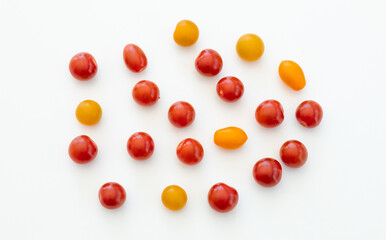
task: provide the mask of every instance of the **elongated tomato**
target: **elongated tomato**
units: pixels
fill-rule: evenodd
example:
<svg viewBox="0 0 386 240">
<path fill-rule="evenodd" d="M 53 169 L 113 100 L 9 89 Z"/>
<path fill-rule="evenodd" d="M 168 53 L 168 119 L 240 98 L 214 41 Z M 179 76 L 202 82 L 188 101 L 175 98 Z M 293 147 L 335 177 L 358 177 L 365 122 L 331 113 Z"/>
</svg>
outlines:
<svg viewBox="0 0 386 240">
<path fill-rule="evenodd" d="M 302 69 L 297 63 L 289 60 L 285 60 L 280 63 L 279 68 L 279 75 L 283 82 L 293 89 L 293 90 L 298 91 L 304 88 L 306 84 L 306 80 Z"/>
<path fill-rule="evenodd" d="M 123 57 L 126 65 L 132 72 L 136 72 L 137 73 L 142 71 L 146 68 L 147 64 L 147 59 L 145 54 L 142 50 L 141 48 L 134 44 L 127 44 L 124 49 L 123 53 Z"/>
<path fill-rule="evenodd" d="M 240 147 L 246 142 L 248 138 L 245 132 L 241 129 L 237 127 L 228 127 L 226 128 L 220 129 L 215 132 L 214 136 L 214 140 L 215 144 L 223 148 L 228 149 L 236 149 Z"/>
</svg>

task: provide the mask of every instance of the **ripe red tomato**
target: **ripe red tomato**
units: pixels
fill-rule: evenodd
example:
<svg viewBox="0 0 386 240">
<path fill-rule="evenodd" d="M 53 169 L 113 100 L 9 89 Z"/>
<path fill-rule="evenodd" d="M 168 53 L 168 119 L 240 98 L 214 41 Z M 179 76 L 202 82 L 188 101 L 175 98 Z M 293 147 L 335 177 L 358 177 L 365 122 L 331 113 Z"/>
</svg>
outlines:
<svg viewBox="0 0 386 240">
<path fill-rule="evenodd" d="M 196 140 L 191 138 L 187 138 L 180 142 L 177 148 L 176 153 L 177 151 L 177 156 L 181 162 L 182 162 L 189 165 L 194 165 L 200 162 L 202 159 L 204 155 L 204 151 L 202 145 Z"/>
<path fill-rule="evenodd" d="M 235 208 L 238 202 L 238 193 L 234 188 L 227 185 L 223 183 L 218 183 L 214 185 L 213 185 L 208 194 L 208 201 L 210 206 L 215 210 L 219 212 L 228 212 Z"/>
<path fill-rule="evenodd" d="M 154 104 L 158 101 L 160 95 L 158 86 L 154 83 L 150 81 L 144 80 L 137 82 L 133 89 L 132 94 L 133 97 L 136 102 L 141 105 L 146 106 L 150 106 Z"/>
<path fill-rule="evenodd" d="M 263 102 L 257 107 L 255 114 L 255 117 L 258 123 L 267 128 L 272 128 L 278 126 L 282 123 L 284 119 L 284 115 L 282 106 L 278 101 L 274 100 L 267 100 Z"/>
<path fill-rule="evenodd" d="M 289 140 L 283 144 L 280 150 L 280 156 L 285 165 L 286 165 L 293 168 L 298 168 L 304 165 L 307 159 L 308 155 L 307 149 L 306 148 L 300 141 L 294 140 Z"/>
<path fill-rule="evenodd" d="M 81 52 L 72 57 L 69 64 L 69 68 L 70 72 L 74 78 L 78 79 L 76 80 L 84 81 L 88 80 L 92 78 L 96 75 L 98 67 L 97 66 L 96 60 L 94 58 L 91 54 L 85 52 Z"/>
<path fill-rule="evenodd" d="M 189 126 L 194 120 L 195 118 L 195 111 L 192 105 L 186 102 L 182 101 L 177 101 L 179 102 L 175 102 L 169 109 L 168 114 L 169 121 L 176 127 L 180 128 Z"/>
<path fill-rule="evenodd" d="M 321 121 L 323 116 L 323 112 L 321 107 L 317 102 L 310 100 L 301 103 L 296 110 L 296 117 L 299 123 L 304 126 L 308 128 L 313 128 L 319 125 Z"/>
<path fill-rule="evenodd" d="M 217 51 L 210 49 L 205 49 L 200 53 L 196 59 L 195 64 L 197 71 L 201 74 L 205 76 L 214 76 L 218 74 L 221 70 L 223 65 L 223 62 L 221 57 Z"/>
<path fill-rule="evenodd" d="M 79 164 L 83 164 L 87 163 L 91 161 L 96 157 L 98 150 L 97 146 L 93 140 L 89 137 L 85 135 L 81 135 L 73 139 L 70 144 L 68 150 L 70 157 L 74 162 Z"/>
<path fill-rule="evenodd" d="M 253 169 L 253 175 L 256 182 L 265 187 L 272 187 L 276 185 L 280 182 L 282 175 L 282 168 L 280 164 L 277 160 L 270 158 L 263 158 L 256 163 Z"/>
<path fill-rule="evenodd" d="M 142 50 L 141 48 L 134 44 L 130 44 L 126 45 L 123 52 L 123 56 L 125 63 L 129 70 L 130 70 L 137 73 L 142 71 L 146 68 L 147 64 L 147 59 L 145 54 Z"/>
<path fill-rule="evenodd" d="M 144 160 L 150 158 L 154 151 L 154 144 L 153 140 L 150 135 L 144 132 L 137 132 L 130 136 L 127 143 L 127 149 L 130 156 L 136 160 Z"/>
<path fill-rule="evenodd" d="M 118 208 L 124 204 L 126 197 L 126 193 L 124 189 L 120 184 L 113 182 L 109 182 L 102 185 L 102 186 L 99 191 L 99 199 L 102 206 L 108 209 L 114 209 Z"/>
<path fill-rule="evenodd" d="M 217 88 L 216 88 L 218 96 L 225 101 L 229 102 L 233 102 L 236 101 L 241 98 L 244 92 L 244 86 L 242 82 L 237 78 L 232 76 L 228 76 L 219 80 L 217 84 Z"/>
</svg>

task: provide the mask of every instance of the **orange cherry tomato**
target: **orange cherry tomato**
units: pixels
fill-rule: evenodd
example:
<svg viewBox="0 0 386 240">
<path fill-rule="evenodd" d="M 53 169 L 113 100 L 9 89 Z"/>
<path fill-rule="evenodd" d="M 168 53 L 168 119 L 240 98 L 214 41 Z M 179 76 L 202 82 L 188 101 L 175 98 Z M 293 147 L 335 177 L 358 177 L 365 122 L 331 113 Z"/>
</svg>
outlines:
<svg viewBox="0 0 386 240">
<path fill-rule="evenodd" d="M 236 50 L 238 54 L 243 60 L 250 61 L 255 61 L 257 60 L 263 55 L 264 51 L 264 44 L 261 38 L 255 34 L 249 33 L 250 34 L 245 34 L 239 38 L 239 39 L 236 45 Z"/>
<path fill-rule="evenodd" d="M 304 75 L 303 71 L 299 65 L 295 62 L 289 60 L 285 60 L 280 63 L 279 68 L 279 75 L 283 82 L 293 89 L 293 90 L 298 91 L 304 88 L 306 84 L 305 76 Z"/>
<path fill-rule="evenodd" d="M 186 47 L 193 45 L 198 39 L 199 35 L 199 30 L 195 23 L 189 20 L 183 20 L 179 22 L 178 22 L 175 29 L 173 36 L 176 43 L 181 46 Z"/>
<path fill-rule="evenodd" d="M 166 207 L 171 210 L 176 211 L 181 209 L 186 205 L 187 199 L 187 195 L 184 189 L 176 185 L 169 185 L 171 186 L 166 187 L 162 193 L 162 194 L 161 198 L 164 205 Z"/>
<path fill-rule="evenodd" d="M 102 110 L 99 104 L 96 102 L 92 100 L 86 100 L 81 102 L 78 106 L 76 110 L 76 116 L 79 122 L 85 125 L 93 125 L 97 124 L 100 120 L 102 116 Z"/>
<path fill-rule="evenodd" d="M 228 127 L 226 128 L 220 129 L 215 132 L 214 136 L 214 140 L 215 144 L 223 148 L 228 149 L 236 149 L 240 147 L 246 142 L 248 138 L 246 134 L 242 129 L 235 127 Z"/>
<path fill-rule="evenodd" d="M 142 71 L 146 68 L 147 64 L 147 59 L 145 54 L 142 50 L 141 48 L 134 44 L 130 44 L 126 45 L 123 52 L 123 56 L 125 63 L 129 70 L 130 70 L 137 73 Z"/>
</svg>

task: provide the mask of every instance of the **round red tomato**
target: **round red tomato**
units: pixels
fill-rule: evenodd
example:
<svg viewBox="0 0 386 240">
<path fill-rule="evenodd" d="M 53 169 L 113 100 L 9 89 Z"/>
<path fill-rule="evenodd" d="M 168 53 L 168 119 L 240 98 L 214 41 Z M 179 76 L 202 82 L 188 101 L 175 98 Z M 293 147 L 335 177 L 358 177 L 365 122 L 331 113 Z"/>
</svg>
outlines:
<svg viewBox="0 0 386 240">
<path fill-rule="evenodd" d="M 285 165 L 286 165 L 293 168 L 298 168 L 304 165 L 307 159 L 308 155 L 307 149 L 306 148 L 300 141 L 294 140 L 289 140 L 283 144 L 280 150 L 280 156 Z"/>
<path fill-rule="evenodd" d="M 144 132 L 137 132 L 130 136 L 127 143 L 127 149 L 130 156 L 136 160 L 144 160 L 150 158 L 154 151 L 154 144 L 153 140 L 150 135 Z"/>
<path fill-rule="evenodd" d="M 97 66 L 96 60 L 94 58 L 91 54 L 85 52 L 81 52 L 72 57 L 69 64 L 69 68 L 70 72 L 74 78 L 78 79 L 76 80 L 84 81 L 88 80 L 92 78 L 96 75 L 98 67 Z"/>
<path fill-rule="evenodd" d="M 179 144 L 176 151 L 177 152 L 177 156 L 181 162 L 182 162 L 189 165 L 194 165 L 198 163 L 202 160 L 204 155 L 204 151 L 202 145 L 196 140 L 191 138 L 187 138 L 179 143 Z"/>
<path fill-rule="evenodd" d="M 133 89 L 132 94 L 133 97 L 136 102 L 141 105 L 146 106 L 150 106 L 154 104 L 158 101 L 160 95 L 158 86 L 154 83 L 150 81 L 144 80 L 137 82 Z"/>
<path fill-rule="evenodd" d="M 214 185 L 213 185 L 208 194 L 208 201 L 210 206 L 215 210 L 219 212 L 228 212 L 235 208 L 238 202 L 238 193 L 234 188 L 227 185 L 223 183 L 218 183 Z"/>
<path fill-rule="evenodd" d="M 299 123 L 304 126 L 308 128 L 313 128 L 319 125 L 321 121 L 323 116 L 323 112 L 321 107 L 317 102 L 310 100 L 301 103 L 298 107 L 296 111 L 296 117 Z"/>
<path fill-rule="evenodd" d="M 217 84 L 217 88 L 216 88 L 218 96 L 225 101 L 229 102 L 233 102 L 236 101 L 241 98 L 244 92 L 244 86 L 242 82 L 237 78 L 232 76 L 228 76 L 219 80 Z"/>
<path fill-rule="evenodd" d="M 201 74 L 205 76 L 214 76 L 218 74 L 221 70 L 223 65 L 223 62 L 221 57 L 217 51 L 210 49 L 205 49 L 200 53 L 196 59 L 195 64 L 197 71 Z"/>
<path fill-rule="evenodd" d="M 169 108 L 168 115 L 169 121 L 176 127 L 180 128 L 189 126 L 194 121 L 195 117 L 195 111 L 192 105 L 186 102 L 182 101 L 179 101 L 175 103 Z"/>
<path fill-rule="evenodd" d="M 137 73 L 142 71 L 146 68 L 147 64 L 147 59 L 145 54 L 142 50 L 141 48 L 134 44 L 130 44 L 126 45 L 123 52 L 123 56 L 125 63 L 129 70 L 130 70 Z"/>
<path fill-rule="evenodd" d="M 258 123 L 267 128 L 272 128 L 278 126 L 282 123 L 284 119 L 284 115 L 282 106 L 278 101 L 274 100 L 267 100 L 263 102 L 257 107 L 255 114 L 255 117 Z"/>
<path fill-rule="evenodd" d="M 256 163 L 253 169 L 253 175 L 256 182 L 265 187 L 272 187 L 276 185 L 280 182 L 282 175 L 282 168 L 280 164 L 277 160 L 270 158 L 263 158 Z"/>
<path fill-rule="evenodd" d="M 74 162 L 79 164 L 83 164 L 87 163 L 91 161 L 96 157 L 98 150 L 97 146 L 93 140 L 89 137 L 85 135 L 81 135 L 73 139 L 70 144 L 68 150 L 70 157 Z"/>
<path fill-rule="evenodd" d="M 102 206 L 108 209 L 114 209 L 118 208 L 124 204 L 126 197 L 126 193 L 124 189 L 120 184 L 113 182 L 109 182 L 101 186 L 99 193 L 99 199 Z"/>
</svg>

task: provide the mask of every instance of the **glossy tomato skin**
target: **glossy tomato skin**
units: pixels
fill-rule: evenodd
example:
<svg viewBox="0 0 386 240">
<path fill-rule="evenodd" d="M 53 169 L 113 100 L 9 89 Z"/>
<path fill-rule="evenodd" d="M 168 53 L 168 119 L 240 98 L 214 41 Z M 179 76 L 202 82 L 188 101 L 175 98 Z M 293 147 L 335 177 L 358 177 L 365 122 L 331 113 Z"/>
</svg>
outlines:
<svg viewBox="0 0 386 240">
<path fill-rule="evenodd" d="M 81 52 L 72 57 L 69 64 L 69 69 L 72 76 L 78 80 L 83 81 L 89 80 L 89 79 L 93 78 L 96 74 L 98 69 L 96 61 L 92 55 L 88 53 L 84 52 Z"/>
<path fill-rule="evenodd" d="M 124 203 L 126 199 L 126 193 L 124 189 L 120 184 L 113 182 L 109 182 L 101 186 L 99 193 L 99 199 L 102 206 L 108 209 L 116 209 L 122 206 Z"/>
<path fill-rule="evenodd" d="M 237 192 L 234 188 L 229 186 L 224 183 L 218 183 L 214 185 L 213 185 L 208 194 L 208 201 L 210 206 L 215 210 L 223 213 L 228 212 L 234 209 L 238 202 L 239 197 Z"/>
<path fill-rule="evenodd" d="M 194 165 L 200 162 L 203 158 L 204 154 L 204 150 L 201 144 L 196 140 L 191 138 L 187 138 L 180 142 L 176 149 L 177 156 L 181 162 L 182 162 L 189 165 Z"/>
<path fill-rule="evenodd" d="M 137 82 L 133 89 L 132 94 L 134 100 L 139 104 L 143 106 L 150 106 L 155 104 L 158 100 L 160 95 L 158 86 L 154 83 L 150 81 L 144 80 Z"/>
<path fill-rule="evenodd" d="M 290 167 L 294 168 L 298 168 L 304 165 L 308 157 L 308 152 L 305 146 L 300 141 L 294 140 L 290 140 L 285 142 L 282 146 L 280 150 L 280 156 L 284 164 Z"/>
<path fill-rule="evenodd" d="M 242 96 L 244 92 L 244 86 L 242 82 L 237 78 L 232 76 L 228 76 L 219 80 L 219 81 L 216 88 L 218 96 L 225 101 L 230 102 L 234 102 L 240 99 Z"/>
<path fill-rule="evenodd" d="M 98 152 L 98 149 L 96 143 L 89 137 L 85 135 L 80 135 L 72 140 L 69 146 L 69 147 L 68 151 L 71 159 L 76 163 L 81 164 L 85 164 L 93 160 L 96 156 Z"/>
<path fill-rule="evenodd" d="M 217 130 L 214 135 L 214 143 L 218 146 L 227 149 L 231 150 L 239 148 L 247 141 L 248 137 L 246 133 L 240 128 L 231 126 L 232 127 L 228 127 Z"/>
<path fill-rule="evenodd" d="M 196 24 L 193 22 L 189 20 L 183 20 L 179 22 L 178 23 L 174 32 L 173 37 L 176 43 L 181 46 L 186 47 L 193 45 L 198 39 L 199 35 L 199 30 Z"/>
<path fill-rule="evenodd" d="M 137 132 L 130 136 L 127 143 L 127 149 L 130 156 L 136 160 L 144 160 L 150 158 L 154 151 L 154 142 L 150 135 L 144 132 Z"/>
<path fill-rule="evenodd" d="M 296 110 L 296 117 L 299 123 L 303 126 L 308 128 L 312 128 L 317 127 L 320 123 L 323 117 L 323 111 L 321 107 L 317 102 L 310 100 L 301 103 Z"/>
<path fill-rule="evenodd" d="M 181 209 L 186 205 L 187 199 L 187 195 L 184 189 L 176 185 L 171 185 L 167 187 L 166 187 L 162 193 L 161 198 L 164 205 L 166 207 L 171 210 L 176 211 L 180 210 Z"/>
<path fill-rule="evenodd" d="M 181 128 L 191 125 L 195 118 L 195 111 L 192 105 L 186 102 L 182 101 L 178 101 L 173 104 L 172 105 L 169 109 L 168 114 L 169 121 L 176 127 Z"/>
<path fill-rule="evenodd" d="M 219 53 L 214 50 L 210 49 L 205 49 L 200 53 L 196 59 L 195 64 L 196 70 L 202 75 L 211 77 L 216 75 L 221 71 L 223 64 L 223 63 L 222 59 Z"/>
<path fill-rule="evenodd" d="M 75 113 L 77 120 L 81 123 L 89 126 L 97 124 L 100 120 L 102 116 L 102 109 L 100 105 L 96 102 L 92 100 L 83 100 L 77 107 Z"/>
<path fill-rule="evenodd" d="M 147 59 L 145 54 L 142 50 L 141 48 L 134 44 L 127 44 L 124 49 L 123 54 L 123 56 L 125 63 L 129 70 L 136 73 L 141 72 L 147 67 Z"/>
<path fill-rule="evenodd" d="M 282 168 L 279 162 L 276 160 L 272 158 L 263 158 L 256 163 L 253 169 L 253 175 L 256 182 L 262 186 L 267 187 L 271 187 L 275 186 L 280 182 L 282 175 Z"/>
<path fill-rule="evenodd" d="M 240 37 L 236 45 L 236 50 L 238 54 L 243 60 L 250 61 L 255 61 L 257 60 L 263 55 L 264 51 L 264 44 L 261 38 L 255 34 L 251 33 L 247 33 Z"/>
<path fill-rule="evenodd" d="M 284 119 L 284 112 L 282 106 L 279 101 L 273 100 L 267 100 L 263 102 L 257 107 L 255 114 L 255 117 L 258 123 L 267 128 L 271 128 L 279 126 L 283 121 Z"/>
</svg>

